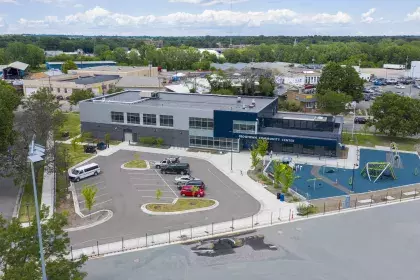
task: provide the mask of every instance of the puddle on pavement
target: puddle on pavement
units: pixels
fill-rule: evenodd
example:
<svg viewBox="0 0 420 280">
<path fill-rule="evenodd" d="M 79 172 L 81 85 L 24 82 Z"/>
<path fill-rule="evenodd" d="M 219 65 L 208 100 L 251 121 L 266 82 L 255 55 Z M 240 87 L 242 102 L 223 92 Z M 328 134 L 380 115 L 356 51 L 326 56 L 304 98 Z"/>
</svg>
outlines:
<svg viewBox="0 0 420 280">
<path fill-rule="evenodd" d="M 274 244 L 265 243 L 264 239 L 264 235 L 251 235 L 253 236 L 241 237 L 227 237 L 218 239 L 208 240 L 204 241 L 198 245 L 191 247 L 191 249 L 196 255 L 201 256 L 213 257 L 225 255 L 234 254 L 236 249 L 245 246 L 251 247 L 254 251 L 269 250 L 277 250 L 277 248 Z"/>
</svg>

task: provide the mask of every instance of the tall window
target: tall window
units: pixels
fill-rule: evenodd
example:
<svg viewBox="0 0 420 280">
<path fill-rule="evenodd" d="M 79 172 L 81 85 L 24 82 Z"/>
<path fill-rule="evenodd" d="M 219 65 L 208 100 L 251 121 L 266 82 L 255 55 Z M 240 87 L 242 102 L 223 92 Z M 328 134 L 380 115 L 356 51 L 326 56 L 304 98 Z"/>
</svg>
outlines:
<svg viewBox="0 0 420 280">
<path fill-rule="evenodd" d="M 143 114 L 143 125 L 156 125 L 156 115 L 154 114 Z"/>
<path fill-rule="evenodd" d="M 140 124 L 140 114 L 138 113 L 127 113 L 127 123 L 136 124 Z"/>
<path fill-rule="evenodd" d="M 190 117 L 189 120 L 189 128 L 195 129 L 212 130 L 213 130 L 214 126 L 213 119 L 205 118 L 198 118 Z"/>
<path fill-rule="evenodd" d="M 238 121 L 234 120 L 233 123 L 233 132 L 238 133 L 244 132 L 247 133 L 255 133 L 255 129 L 256 123 L 251 121 Z"/>
<path fill-rule="evenodd" d="M 122 112 L 111 112 L 111 121 L 113 122 L 120 123 L 124 123 L 124 113 Z"/>
<path fill-rule="evenodd" d="M 173 127 L 174 123 L 173 122 L 173 116 L 169 115 L 160 115 L 160 126 L 171 127 Z"/>
</svg>

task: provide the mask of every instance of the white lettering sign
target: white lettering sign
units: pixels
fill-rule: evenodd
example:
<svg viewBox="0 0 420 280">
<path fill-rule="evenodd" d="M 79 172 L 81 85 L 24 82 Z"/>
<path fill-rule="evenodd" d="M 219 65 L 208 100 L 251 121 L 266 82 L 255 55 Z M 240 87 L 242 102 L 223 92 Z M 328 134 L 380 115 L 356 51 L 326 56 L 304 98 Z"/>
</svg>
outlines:
<svg viewBox="0 0 420 280">
<path fill-rule="evenodd" d="M 264 139 L 268 141 L 285 142 L 289 143 L 293 143 L 296 141 L 293 139 L 287 138 L 273 137 L 263 136 L 259 137 L 255 135 L 247 135 L 239 134 L 238 137 L 242 139 Z"/>
</svg>

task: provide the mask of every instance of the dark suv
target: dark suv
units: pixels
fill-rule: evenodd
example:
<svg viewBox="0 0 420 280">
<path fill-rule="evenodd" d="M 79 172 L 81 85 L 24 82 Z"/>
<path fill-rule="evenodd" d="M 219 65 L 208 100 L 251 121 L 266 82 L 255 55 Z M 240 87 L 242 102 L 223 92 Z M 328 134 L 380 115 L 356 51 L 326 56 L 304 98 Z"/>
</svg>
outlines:
<svg viewBox="0 0 420 280">
<path fill-rule="evenodd" d="M 187 163 L 176 163 L 174 164 L 170 164 L 161 167 L 161 173 L 163 174 L 172 173 L 185 175 L 190 173 L 189 166 L 189 164 Z"/>
<path fill-rule="evenodd" d="M 367 120 L 366 118 L 362 117 L 355 117 L 354 119 L 354 123 L 357 124 L 366 124 Z"/>
<path fill-rule="evenodd" d="M 200 188 L 201 189 L 205 189 L 206 186 L 205 185 L 203 181 L 201 180 L 191 180 L 186 183 L 182 185 L 180 185 L 179 184 L 178 189 L 181 190 L 183 186 L 196 186 Z"/>
</svg>

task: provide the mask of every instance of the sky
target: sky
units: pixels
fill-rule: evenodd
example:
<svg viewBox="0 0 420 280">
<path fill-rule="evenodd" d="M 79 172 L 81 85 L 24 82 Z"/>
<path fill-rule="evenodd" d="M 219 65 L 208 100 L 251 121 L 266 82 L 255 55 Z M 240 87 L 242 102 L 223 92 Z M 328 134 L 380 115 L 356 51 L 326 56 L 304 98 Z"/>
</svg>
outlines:
<svg viewBox="0 0 420 280">
<path fill-rule="evenodd" d="M 0 0 L 0 34 L 54 34 L 87 35 L 152 36 L 199 36 L 212 35 L 216 36 L 275 35 L 296 36 L 319 35 L 365 36 L 374 35 L 420 35 L 420 0 L 270 0 L 111 0 Z"/>
</svg>

